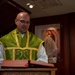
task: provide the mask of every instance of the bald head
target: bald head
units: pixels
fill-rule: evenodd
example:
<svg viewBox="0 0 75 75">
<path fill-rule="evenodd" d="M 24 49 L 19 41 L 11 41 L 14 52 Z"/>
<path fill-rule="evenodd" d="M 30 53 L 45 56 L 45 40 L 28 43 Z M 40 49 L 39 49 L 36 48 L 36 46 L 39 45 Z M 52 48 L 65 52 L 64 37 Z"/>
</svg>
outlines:
<svg viewBox="0 0 75 75">
<path fill-rule="evenodd" d="M 16 19 L 20 19 L 22 16 L 22 18 L 25 17 L 30 17 L 30 15 L 26 12 L 20 12 L 16 17 Z"/>
</svg>

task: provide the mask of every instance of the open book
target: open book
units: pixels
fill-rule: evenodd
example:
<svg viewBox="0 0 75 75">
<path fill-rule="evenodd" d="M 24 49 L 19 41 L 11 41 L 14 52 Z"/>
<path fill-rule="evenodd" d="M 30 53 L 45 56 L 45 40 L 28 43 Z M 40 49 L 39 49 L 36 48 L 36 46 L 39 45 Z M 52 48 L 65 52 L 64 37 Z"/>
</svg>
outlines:
<svg viewBox="0 0 75 75">
<path fill-rule="evenodd" d="M 7 68 L 12 67 L 13 68 L 24 67 L 28 67 L 28 60 L 3 60 L 1 68 Z"/>
<path fill-rule="evenodd" d="M 31 60 L 29 64 L 30 67 L 36 67 L 41 68 L 46 67 L 44 68 L 49 67 L 54 67 L 54 64 L 50 64 L 48 63 L 42 62 Z"/>
<path fill-rule="evenodd" d="M 40 68 L 47 67 L 54 67 L 54 64 L 50 64 L 48 63 L 42 62 L 31 60 L 5 60 L 2 62 L 2 66 L 0 67 L 4 68 L 7 67 L 5 68 L 13 67 L 11 68 L 16 68 L 21 67 L 19 68 L 30 67 L 28 68 L 32 67 L 36 67 Z"/>
</svg>

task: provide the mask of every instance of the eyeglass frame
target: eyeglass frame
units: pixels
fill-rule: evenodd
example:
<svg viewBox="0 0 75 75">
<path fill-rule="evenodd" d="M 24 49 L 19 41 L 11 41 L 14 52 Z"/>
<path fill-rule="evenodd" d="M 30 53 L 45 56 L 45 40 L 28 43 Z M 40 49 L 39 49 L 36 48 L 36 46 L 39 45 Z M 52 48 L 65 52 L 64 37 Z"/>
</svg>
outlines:
<svg viewBox="0 0 75 75">
<path fill-rule="evenodd" d="M 16 19 L 22 23 L 26 24 L 30 24 L 30 21 L 29 21 L 22 20 Z"/>
</svg>

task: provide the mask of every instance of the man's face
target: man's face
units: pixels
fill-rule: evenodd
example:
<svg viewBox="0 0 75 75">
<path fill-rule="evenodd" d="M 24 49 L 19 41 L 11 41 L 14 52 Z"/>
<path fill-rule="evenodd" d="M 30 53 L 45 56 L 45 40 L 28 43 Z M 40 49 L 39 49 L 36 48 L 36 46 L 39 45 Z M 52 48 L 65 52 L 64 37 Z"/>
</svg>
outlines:
<svg viewBox="0 0 75 75">
<path fill-rule="evenodd" d="M 17 16 L 17 20 L 16 18 L 15 23 L 16 24 L 18 29 L 22 34 L 26 32 L 29 28 L 30 24 L 30 16 L 29 15 L 25 15 L 21 14 L 23 15 L 20 14 L 18 18 Z"/>
</svg>

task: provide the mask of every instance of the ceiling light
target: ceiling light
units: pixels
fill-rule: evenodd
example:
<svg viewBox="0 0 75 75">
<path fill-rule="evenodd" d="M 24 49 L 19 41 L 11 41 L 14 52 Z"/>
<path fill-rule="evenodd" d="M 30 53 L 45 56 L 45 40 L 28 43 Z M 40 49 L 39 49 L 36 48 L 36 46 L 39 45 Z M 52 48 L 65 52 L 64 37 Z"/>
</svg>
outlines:
<svg viewBox="0 0 75 75">
<path fill-rule="evenodd" d="M 28 5 L 30 5 L 30 3 L 25 4 Z"/>
<path fill-rule="evenodd" d="M 33 8 L 34 5 L 29 5 L 29 8 Z"/>
<path fill-rule="evenodd" d="M 33 8 L 34 5 L 32 3 L 28 3 L 26 4 L 29 8 Z"/>
</svg>

